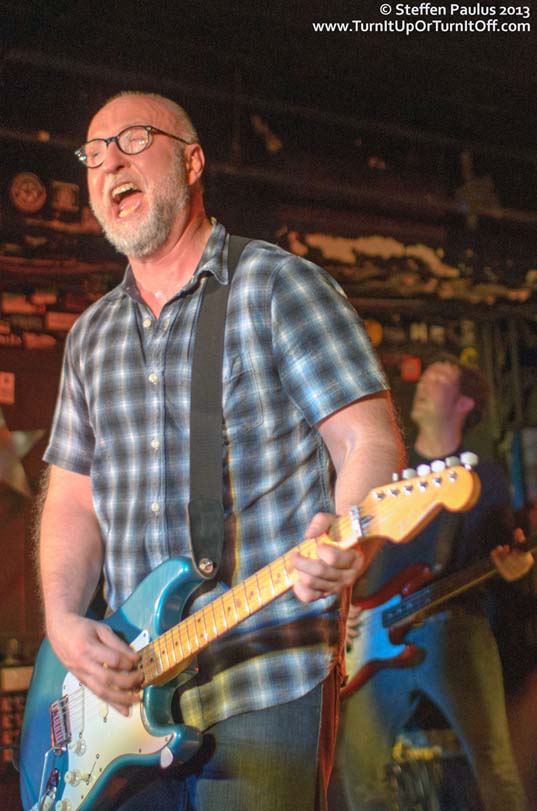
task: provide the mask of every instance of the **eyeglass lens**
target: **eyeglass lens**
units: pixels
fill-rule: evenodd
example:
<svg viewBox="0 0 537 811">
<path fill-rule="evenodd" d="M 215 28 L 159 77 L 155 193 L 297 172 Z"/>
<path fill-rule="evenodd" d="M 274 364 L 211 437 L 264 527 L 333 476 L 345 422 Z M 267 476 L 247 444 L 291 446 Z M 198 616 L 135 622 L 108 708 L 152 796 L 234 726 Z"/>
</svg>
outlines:
<svg viewBox="0 0 537 811">
<path fill-rule="evenodd" d="M 136 154 L 144 150 L 151 143 L 151 132 L 141 126 L 129 127 L 110 139 L 94 139 L 84 145 L 81 150 L 81 154 L 85 157 L 85 162 L 88 167 L 98 166 L 104 161 L 108 145 L 111 141 L 115 141 L 119 149 L 126 154 Z"/>
</svg>

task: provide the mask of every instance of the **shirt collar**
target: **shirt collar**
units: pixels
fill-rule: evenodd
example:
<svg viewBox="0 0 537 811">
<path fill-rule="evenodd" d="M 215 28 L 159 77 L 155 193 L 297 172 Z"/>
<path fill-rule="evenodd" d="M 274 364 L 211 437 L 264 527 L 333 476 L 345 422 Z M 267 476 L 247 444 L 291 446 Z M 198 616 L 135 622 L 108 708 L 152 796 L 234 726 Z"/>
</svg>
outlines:
<svg viewBox="0 0 537 811">
<path fill-rule="evenodd" d="M 197 267 L 193 275 L 178 294 L 189 291 L 196 286 L 201 275 L 213 274 L 220 284 L 228 284 L 227 249 L 228 242 L 225 227 L 214 219 L 212 229 Z M 119 286 L 121 292 L 138 301 L 141 301 L 135 278 L 129 263 L 126 268 L 123 279 Z"/>
</svg>

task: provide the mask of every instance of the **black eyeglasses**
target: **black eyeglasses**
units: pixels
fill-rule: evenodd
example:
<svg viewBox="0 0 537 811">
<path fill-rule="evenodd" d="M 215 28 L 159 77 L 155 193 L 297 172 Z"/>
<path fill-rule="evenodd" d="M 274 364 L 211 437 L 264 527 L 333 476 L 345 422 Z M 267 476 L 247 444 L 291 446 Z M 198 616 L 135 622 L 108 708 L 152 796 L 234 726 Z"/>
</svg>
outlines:
<svg viewBox="0 0 537 811">
<path fill-rule="evenodd" d="M 120 151 L 128 155 L 139 154 L 149 147 L 153 141 L 153 135 L 161 134 L 186 144 L 191 143 L 182 138 L 149 125 L 135 125 L 126 128 L 117 134 L 108 138 L 95 138 L 85 143 L 74 153 L 81 162 L 88 168 L 97 168 L 104 162 L 108 146 L 111 142 L 115 142 Z"/>
</svg>

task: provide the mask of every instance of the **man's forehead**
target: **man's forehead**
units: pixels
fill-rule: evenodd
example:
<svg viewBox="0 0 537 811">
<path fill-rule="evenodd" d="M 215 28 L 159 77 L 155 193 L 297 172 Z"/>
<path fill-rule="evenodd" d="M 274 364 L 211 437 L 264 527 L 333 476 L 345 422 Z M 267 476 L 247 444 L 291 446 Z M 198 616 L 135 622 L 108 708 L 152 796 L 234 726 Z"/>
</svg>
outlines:
<svg viewBox="0 0 537 811">
<path fill-rule="evenodd" d="M 452 383 L 458 382 L 460 374 L 459 368 L 453 364 L 448 362 L 442 362 L 438 361 L 433 363 L 428 366 L 423 375 L 430 379 L 437 379 Z"/>
<path fill-rule="evenodd" d="M 113 99 L 98 111 L 90 123 L 88 130 L 88 139 L 98 137 L 108 137 L 115 134 L 125 127 L 136 124 L 150 124 L 157 127 L 173 131 L 177 126 L 173 113 L 163 102 L 143 95 L 128 95 Z"/>
</svg>

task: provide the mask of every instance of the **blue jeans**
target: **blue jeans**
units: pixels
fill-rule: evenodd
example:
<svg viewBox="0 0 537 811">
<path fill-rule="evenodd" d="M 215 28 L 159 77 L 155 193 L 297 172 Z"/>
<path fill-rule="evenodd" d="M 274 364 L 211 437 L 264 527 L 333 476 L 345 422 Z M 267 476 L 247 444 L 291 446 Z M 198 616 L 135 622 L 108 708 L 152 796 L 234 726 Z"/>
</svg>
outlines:
<svg viewBox="0 0 537 811">
<path fill-rule="evenodd" d="M 414 712 L 419 694 L 423 693 L 437 705 L 457 735 L 477 780 L 484 807 L 488 811 L 525 811 L 526 801 L 512 752 L 507 724 L 501 666 L 495 640 L 485 617 L 460 610 L 433 615 L 421 626 L 411 629 L 405 637 L 426 652 L 423 661 L 409 668 L 380 670 L 359 690 L 343 702 L 336 754 L 336 766 L 330 795 L 339 798 L 331 806 L 331 811 L 379 811 L 391 808 L 393 803 L 385 777 L 395 738 Z"/>
<path fill-rule="evenodd" d="M 339 679 L 334 670 L 326 681 L 301 698 L 283 705 L 241 714 L 216 724 L 206 732 L 201 750 L 186 766 L 184 776 L 165 774 L 120 807 L 122 811 L 147 811 L 153 809 L 166 811 L 325 811 L 327 787 L 334 755 Z"/>
</svg>

